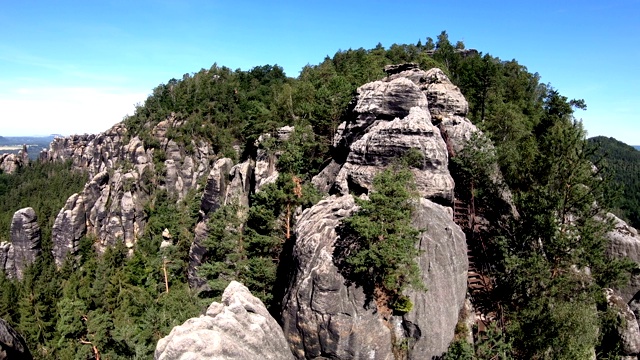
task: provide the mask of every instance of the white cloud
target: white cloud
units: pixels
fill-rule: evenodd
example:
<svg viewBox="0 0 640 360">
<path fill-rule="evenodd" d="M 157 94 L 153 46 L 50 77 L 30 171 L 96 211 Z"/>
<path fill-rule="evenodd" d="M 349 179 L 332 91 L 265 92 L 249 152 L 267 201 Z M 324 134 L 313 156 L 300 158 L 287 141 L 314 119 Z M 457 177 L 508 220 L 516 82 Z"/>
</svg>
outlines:
<svg viewBox="0 0 640 360">
<path fill-rule="evenodd" d="M 117 88 L 63 87 L 36 87 L 14 89 L 4 93 L 0 98 L 0 135 L 8 136 L 61 134 L 65 135 L 87 133 L 98 133 L 106 130 L 116 123 L 122 120 L 125 115 L 133 113 L 136 103 L 143 103 L 148 93 Z"/>
</svg>

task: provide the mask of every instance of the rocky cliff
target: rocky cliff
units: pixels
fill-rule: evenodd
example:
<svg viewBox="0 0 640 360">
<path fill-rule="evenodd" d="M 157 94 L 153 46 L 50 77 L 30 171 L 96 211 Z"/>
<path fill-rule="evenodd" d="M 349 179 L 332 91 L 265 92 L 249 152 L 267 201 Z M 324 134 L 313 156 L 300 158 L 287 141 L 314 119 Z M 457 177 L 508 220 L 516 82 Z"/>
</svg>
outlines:
<svg viewBox="0 0 640 360">
<path fill-rule="evenodd" d="M 287 141 L 295 129 L 287 125 L 277 130 L 273 137 L 269 134 L 262 135 L 255 144 L 257 148 L 255 159 L 251 158 L 234 166 L 232 160 L 228 158 L 223 158 L 216 161 L 209 174 L 201 200 L 200 213 L 200 219 L 196 225 L 194 239 L 190 248 L 189 255 L 188 282 L 191 288 L 200 291 L 207 291 L 209 288 L 205 281 L 197 273 L 198 268 L 206 259 L 207 255 L 202 243 L 208 235 L 207 222 L 210 214 L 222 206 L 230 204 L 237 204 L 241 213 L 245 213 L 249 206 L 250 193 L 258 191 L 264 186 L 275 181 L 278 175 L 275 165 L 280 153 L 279 151 L 267 151 L 262 145 L 270 139 L 277 144 Z"/>
<path fill-rule="evenodd" d="M 7 153 L 3 154 L 0 154 L 0 173 L 3 172 L 9 174 L 15 173 L 15 171 L 29 163 L 29 159 L 27 151 L 27 146 L 23 144 L 23 148 L 16 154 L 11 154 Z"/>
<path fill-rule="evenodd" d="M 68 255 L 76 252 L 81 238 L 86 235 L 94 237 L 99 251 L 120 241 L 131 249 L 144 231 L 146 220 L 144 205 L 156 190 L 163 189 L 181 199 L 192 189 L 198 186 L 198 181 L 208 173 L 213 156 L 211 146 L 201 141 L 191 140 L 192 151 L 188 152 L 185 147 L 168 138 L 167 134 L 171 129 L 181 126 L 181 122 L 172 115 L 151 128 L 152 137 L 147 144 L 138 137 L 130 137 L 124 124 L 117 124 L 105 132 L 97 135 L 76 135 L 65 138 L 56 138 L 51 144 L 49 150 L 42 153 L 41 158 L 50 161 L 60 161 L 71 160 L 75 168 L 88 171 L 89 181 L 82 192 L 72 195 L 58 214 L 52 232 L 53 252 L 56 263 L 59 267 Z"/>
<path fill-rule="evenodd" d="M 347 282 L 336 265 L 335 251 L 336 243 L 340 241 L 336 229 L 342 219 L 352 214 L 357 208 L 351 195 L 329 197 L 303 213 L 298 222 L 294 255 L 297 268 L 284 304 L 283 317 L 285 333 L 297 358 L 340 358 L 394 359 L 394 353 L 400 347 L 408 345 L 409 359 L 425 359 L 441 355 L 447 348 L 453 337 L 459 311 L 463 304 L 466 292 L 466 277 L 467 267 L 465 235 L 452 221 L 449 209 L 422 198 L 413 219 L 413 226 L 426 230 L 421 235 L 419 245 L 422 254 L 418 260 L 422 273 L 422 279 L 428 291 L 410 291 L 407 294 L 415 307 L 405 315 L 382 314 L 369 294 L 365 294 L 362 288 Z"/>
<path fill-rule="evenodd" d="M 0 360 L 31 360 L 33 358 L 22 336 L 18 333 L 4 320 L 0 318 Z"/>
<path fill-rule="evenodd" d="M 26 268 L 35 261 L 41 252 L 41 236 L 40 227 L 37 221 L 37 217 L 32 207 L 19 209 L 12 218 L 10 234 L 10 242 L 6 242 L 0 243 L 0 269 L 3 269 L 8 278 L 13 278 L 22 279 Z"/>
<path fill-rule="evenodd" d="M 238 282 L 232 281 L 225 290 L 220 303 L 215 302 L 210 305 L 204 315 L 187 320 L 183 325 L 173 328 L 170 334 L 164 338 L 159 340 L 155 353 L 155 359 L 160 360 L 195 359 L 246 359 L 289 360 L 294 359 L 289 349 L 281 328 L 271 316 L 262 302 L 251 294 L 247 288 Z"/>
<path fill-rule="evenodd" d="M 283 307 L 283 322 L 286 335 L 297 358 L 349 358 L 394 359 L 402 353 L 410 359 L 428 359 L 442 355 L 452 341 L 460 310 L 465 300 L 468 262 L 464 232 L 452 221 L 452 209 L 448 206 L 453 202 L 454 182 L 448 168 L 450 150 L 454 145 L 460 148 L 476 129 L 466 118 L 467 102 L 438 68 L 425 72 L 412 65 L 389 69 L 389 78 L 360 86 L 351 105 L 347 121 L 340 125 L 334 144 L 334 159 L 313 181 L 321 190 L 334 194 L 304 212 L 297 220 L 293 257 L 296 267 Z M 418 153 L 418 160 L 410 163 L 421 199 L 414 212 L 413 225 L 423 231 L 418 245 L 421 251 L 418 261 L 427 291 L 407 291 L 414 308 L 406 314 L 393 314 L 378 308 L 371 294 L 366 294 L 362 288 L 347 282 L 336 265 L 339 261 L 334 250 L 341 240 L 336 230 L 342 220 L 358 209 L 350 194 L 365 194 L 372 190 L 372 178 L 387 166 L 411 152 Z M 441 124 L 447 120 L 445 135 L 436 124 Z"/>
</svg>

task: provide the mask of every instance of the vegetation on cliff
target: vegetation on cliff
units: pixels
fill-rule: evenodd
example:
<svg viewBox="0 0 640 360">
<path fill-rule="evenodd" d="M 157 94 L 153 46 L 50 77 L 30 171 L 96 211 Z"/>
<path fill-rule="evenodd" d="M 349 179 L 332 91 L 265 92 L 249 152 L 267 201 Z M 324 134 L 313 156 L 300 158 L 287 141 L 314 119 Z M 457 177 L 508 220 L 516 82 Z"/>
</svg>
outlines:
<svg viewBox="0 0 640 360">
<path fill-rule="evenodd" d="M 602 306 L 602 288 L 623 280 L 629 265 L 604 258 L 604 235 L 609 225 L 595 220 L 609 207 L 607 176 L 592 168 L 592 162 L 600 170 L 598 153 L 587 145 L 581 123 L 573 118 L 573 109 L 587 106 L 580 100 L 569 100 L 515 60 L 504 61 L 485 53 L 465 52 L 462 42 L 452 46 L 445 31 L 436 38 L 414 44 L 341 51 L 317 64 L 304 67 L 297 78 L 288 77 L 278 65 L 258 66 L 245 72 L 215 65 L 159 85 L 125 122 L 130 137 L 139 136 L 147 147 L 158 149 L 156 162 L 163 162 L 160 143 L 150 134 L 153 126 L 173 114 L 181 125 L 169 128 L 166 136 L 182 145 L 187 152 L 194 151 L 194 139 L 210 142 L 218 155 L 244 160 L 256 152 L 256 138 L 286 124 L 297 126 L 292 139 L 269 150 L 282 152 L 278 163 L 279 179 L 252 196 L 248 209 L 229 206 L 218 209 L 209 219 L 210 234 L 204 245 L 208 252 L 200 271 L 212 289 L 207 295 L 217 296 L 230 280 L 241 280 L 277 314 L 287 274 L 287 250 L 291 245 L 292 208 L 308 206 L 319 198 L 308 182 L 328 160 L 333 137 L 357 86 L 384 77 L 383 65 L 416 61 L 424 69 L 440 66 L 459 87 L 469 102 L 469 117 L 486 134 L 457 159 L 457 196 L 476 199 L 479 213 L 493 224 L 482 233 L 496 284 L 491 299 L 505 320 L 494 339 L 501 339 L 500 351 L 516 358 L 584 358 L 593 349 L 606 353 L 599 330 L 607 325 Z M 84 238 L 79 256 L 70 258 L 61 271 L 56 269 L 49 251 L 30 268 L 21 283 L 0 275 L 0 316 L 20 330 L 38 358 L 116 359 L 149 358 L 158 339 L 176 325 L 197 314 L 210 299 L 196 298 L 186 286 L 188 248 L 198 216 L 200 193 L 193 191 L 179 202 L 168 193 L 154 190 L 145 209 L 147 229 L 130 257 L 122 244 L 99 255 L 92 250 L 93 238 Z M 389 289 L 399 290 L 416 275 L 410 260 L 415 254 L 407 242 L 416 231 L 406 226 L 409 209 L 400 197 L 378 204 L 374 192 L 370 203 L 361 202 L 364 211 L 345 223 L 361 234 L 376 218 L 381 207 L 394 210 L 388 227 L 364 237 L 369 246 L 349 262 L 359 274 L 375 271 L 375 280 Z M 79 190 L 86 178 L 68 170 L 68 164 L 36 164 L 13 175 L 0 175 L 1 235 L 7 234 L 10 215 L 20 207 L 33 206 L 40 219 L 45 247 L 50 243 L 51 222 L 71 192 Z M 400 245 L 392 250 L 409 249 L 406 253 L 397 253 L 401 265 L 377 258 L 374 237 L 399 235 Z M 164 227 L 173 235 L 173 244 L 159 251 Z M 503 200 L 508 188 L 517 214 Z M 475 349 L 478 356 L 493 356 L 486 346 Z M 498 182 L 492 167 L 495 160 L 504 177 Z M 615 203 L 621 210 L 633 208 L 633 203 Z M 624 191 L 638 191 L 630 184 Z"/>
</svg>

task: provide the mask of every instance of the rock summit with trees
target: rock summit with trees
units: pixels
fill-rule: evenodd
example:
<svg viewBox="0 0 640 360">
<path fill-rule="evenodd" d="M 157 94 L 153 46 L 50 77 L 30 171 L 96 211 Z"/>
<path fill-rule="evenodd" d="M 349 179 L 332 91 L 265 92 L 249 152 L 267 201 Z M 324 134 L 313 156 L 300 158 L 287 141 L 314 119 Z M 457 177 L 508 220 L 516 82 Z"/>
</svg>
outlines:
<svg viewBox="0 0 640 360">
<path fill-rule="evenodd" d="M 317 65 L 306 65 L 297 78 L 287 77 L 281 67 L 269 64 L 242 71 L 216 65 L 159 85 L 135 113 L 101 134 L 56 138 L 37 161 L 17 163 L 11 174 L 0 172 L 0 317 L 15 340 L 0 342 L 0 354 L 22 352 L 39 359 L 230 358 L 303 359 L 568 359 L 637 357 L 640 353 L 637 268 L 640 261 L 640 236 L 621 218 L 636 221 L 633 201 L 620 202 L 614 193 L 623 167 L 613 167 L 596 141 L 587 142 L 581 123 L 573 117 L 574 108 L 586 108 L 584 101 L 566 98 L 522 65 L 450 43 L 445 31 L 434 41 L 338 52 Z M 633 198 L 633 185 L 627 185 L 625 197 Z"/>
</svg>

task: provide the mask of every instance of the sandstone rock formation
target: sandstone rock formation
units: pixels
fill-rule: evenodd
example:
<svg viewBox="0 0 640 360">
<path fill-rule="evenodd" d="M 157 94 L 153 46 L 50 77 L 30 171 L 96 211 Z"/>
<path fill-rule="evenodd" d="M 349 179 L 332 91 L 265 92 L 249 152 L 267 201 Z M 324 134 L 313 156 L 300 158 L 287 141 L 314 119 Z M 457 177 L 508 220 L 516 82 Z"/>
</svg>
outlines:
<svg viewBox="0 0 640 360">
<path fill-rule="evenodd" d="M 640 236 L 637 230 L 612 214 L 607 214 L 614 222 L 614 229 L 606 235 L 609 240 L 607 252 L 612 257 L 621 259 L 627 258 L 635 262 L 640 266 Z M 616 289 L 623 299 L 626 304 L 639 295 L 640 289 L 640 273 L 634 272 L 628 285 L 620 289 Z"/>
<path fill-rule="evenodd" d="M 443 204 L 450 204 L 453 199 L 454 182 L 448 171 L 449 159 L 462 149 L 473 134 L 479 131 L 466 117 L 468 104 L 461 92 L 440 69 L 420 70 L 416 64 L 403 64 L 386 68 L 388 76 L 382 80 L 366 84 L 358 88 L 346 121 L 339 126 L 334 142 L 334 160 L 312 181 L 319 190 L 326 193 L 346 193 L 346 191 L 367 192 L 370 186 L 372 175 L 411 148 L 418 150 L 424 158 L 424 164 L 411 169 L 415 176 L 424 178 L 419 179 L 421 195 Z"/>
<path fill-rule="evenodd" d="M 144 231 L 146 224 L 144 204 L 157 189 L 164 189 L 180 200 L 192 189 L 198 186 L 198 180 L 209 172 L 212 153 L 211 145 L 191 139 L 192 151 L 187 152 L 185 148 L 167 137 L 168 131 L 183 124 L 172 114 L 169 118 L 156 124 L 151 130 L 153 144 L 146 144 L 138 137 L 129 138 L 126 127 L 121 123 L 98 135 L 76 135 L 65 138 L 56 138 L 51 144 L 49 150 L 41 153 L 41 158 L 50 161 L 61 161 L 72 159 L 75 168 L 89 173 L 89 181 L 81 192 L 70 197 L 56 219 L 52 233 L 54 258 L 59 267 L 68 255 L 77 253 L 79 239 L 86 235 L 94 236 L 97 240 L 96 245 L 99 251 L 118 242 L 123 242 L 131 249 Z"/>
<path fill-rule="evenodd" d="M 190 287 L 199 291 L 205 291 L 209 289 L 204 279 L 198 276 L 197 269 L 206 257 L 206 252 L 202 244 L 203 240 L 208 236 L 207 222 L 210 214 L 222 206 L 230 204 L 238 205 L 241 218 L 249 207 L 249 198 L 251 193 L 259 191 L 261 187 L 276 181 L 279 175 L 276 169 L 276 163 L 281 153 L 279 150 L 265 149 L 264 144 L 272 140 L 274 148 L 289 139 L 294 130 L 290 125 L 278 129 L 274 135 L 266 134 L 260 136 L 256 143 L 257 151 L 255 160 L 251 158 L 234 166 L 232 160 L 228 158 L 219 159 L 213 166 L 209 174 L 200 206 L 200 219 L 196 225 L 194 239 L 190 248 L 189 257 L 188 279 Z"/>
<path fill-rule="evenodd" d="M 394 359 L 394 352 L 400 344 L 407 344 L 409 359 L 429 359 L 444 352 L 453 338 L 459 311 L 463 307 L 466 291 L 467 258 L 465 237 L 458 226 L 453 223 L 449 209 L 422 198 L 413 220 L 414 226 L 427 229 L 421 236 L 419 246 L 423 252 L 418 260 L 428 292 L 408 290 L 407 294 L 415 306 L 408 314 L 383 317 L 364 290 L 353 284 L 347 285 L 343 276 L 335 265 L 334 250 L 338 237 L 336 229 L 342 219 L 348 216 L 357 209 L 351 195 L 332 196 L 305 210 L 298 220 L 294 258 L 297 268 L 283 306 L 283 320 L 285 334 L 296 358 L 341 358 Z"/>
<path fill-rule="evenodd" d="M 464 233 L 452 220 L 452 209 L 448 206 L 453 202 L 454 183 L 447 164 L 455 149 L 461 149 L 476 129 L 465 117 L 469 106 L 460 92 L 438 68 L 424 72 L 411 63 L 387 69 L 388 78 L 360 86 L 352 103 L 346 121 L 340 125 L 334 143 L 333 161 L 312 180 L 319 190 L 334 194 L 307 210 L 297 219 L 296 242 L 293 252 L 296 269 L 283 306 L 283 320 L 285 333 L 297 358 L 350 358 L 393 359 L 400 350 L 410 359 L 429 359 L 440 356 L 446 351 L 453 338 L 459 312 L 463 308 L 466 293 L 468 260 Z M 406 291 L 415 307 L 404 315 L 379 312 L 371 294 L 365 294 L 362 288 L 346 282 L 336 264 L 334 250 L 340 239 L 335 230 L 342 219 L 357 210 L 351 194 L 369 193 L 375 175 L 410 151 L 419 154 L 419 161 L 410 164 L 421 198 L 414 214 L 413 225 L 425 230 L 421 235 L 419 246 L 422 252 L 418 262 L 428 291 Z"/>
<path fill-rule="evenodd" d="M 275 182 L 279 175 L 276 169 L 276 163 L 281 153 L 280 151 L 270 151 L 264 148 L 264 144 L 270 140 L 272 140 L 276 143 L 281 143 L 289 139 L 295 128 L 291 126 L 286 126 L 278 129 L 274 137 L 269 134 L 264 134 L 260 136 L 257 142 L 257 151 L 255 165 L 255 187 L 257 191 L 266 184 Z"/>
<path fill-rule="evenodd" d="M 18 333 L 4 320 L 0 318 L 0 360 L 31 360 L 33 358 L 22 336 Z"/>
<path fill-rule="evenodd" d="M 41 236 L 40 227 L 37 221 L 37 217 L 33 208 L 28 207 L 17 211 L 13 217 L 11 225 L 11 243 L 13 247 L 15 274 L 18 279 L 22 279 L 25 268 L 33 263 L 41 252 Z"/>
<path fill-rule="evenodd" d="M 608 306 L 615 311 L 618 317 L 622 320 L 620 325 L 617 330 L 622 346 L 621 351 L 623 356 L 633 356 L 635 359 L 640 353 L 640 329 L 634 313 L 622 298 L 615 294 L 614 290 L 610 289 L 605 289 Z"/>
<path fill-rule="evenodd" d="M 445 143 L 440 135 L 440 130 L 431 124 L 429 112 L 419 107 L 413 107 L 405 117 L 401 119 L 397 118 L 391 121 L 379 121 L 368 128 L 366 134 L 352 144 L 346 162 L 337 175 L 335 186 L 341 193 L 346 194 L 349 190 L 370 189 L 375 175 L 383 168 L 390 165 L 412 149 L 416 149 L 423 158 L 419 164 L 412 164 L 411 169 L 416 179 L 417 189 L 421 196 L 439 200 L 445 203 L 452 203 L 454 183 L 448 169 L 448 155 Z"/>
<path fill-rule="evenodd" d="M 68 254 L 75 254 L 78 250 L 80 238 L 88 234 L 97 238 L 96 247 L 101 252 L 107 247 L 113 245 L 118 241 L 124 242 L 127 247 L 132 248 L 142 232 L 146 221 L 143 206 L 147 194 L 141 187 L 138 174 L 135 170 L 124 173 L 120 170 L 111 172 L 105 171 L 97 174 L 85 186 L 82 192 L 72 195 L 57 216 L 52 230 L 53 254 L 57 266 L 61 266 Z"/>
<path fill-rule="evenodd" d="M 277 322 L 271 316 L 262 302 L 251 294 L 247 288 L 234 280 L 225 290 L 220 303 L 215 302 L 210 305 L 205 315 L 187 320 L 183 325 L 173 328 L 170 334 L 164 338 L 159 340 L 155 353 L 155 359 L 159 360 L 188 359 L 252 359 L 278 360 L 293 359 L 282 331 Z"/>
<path fill-rule="evenodd" d="M 9 243 L 4 242 L 0 244 L 0 267 L 9 278 L 13 278 L 22 279 L 26 268 L 35 261 L 41 253 L 41 236 L 40 227 L 37 221 L 37 217 L 32 207 L 19 209 L 12 218 Z"/>
<path fill-rule="evenodd" d="M 4 153 L 6 154 L 0 154 L 0 171 L 7 174 L 11 174 L 15 172 L 15 171 L 29 163 L 29 160 L 27 150 L 27 146 L 23 144 L 23 148 L 16 154 Z"/>
</svg>

